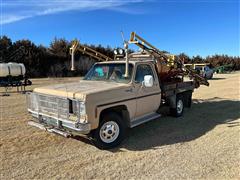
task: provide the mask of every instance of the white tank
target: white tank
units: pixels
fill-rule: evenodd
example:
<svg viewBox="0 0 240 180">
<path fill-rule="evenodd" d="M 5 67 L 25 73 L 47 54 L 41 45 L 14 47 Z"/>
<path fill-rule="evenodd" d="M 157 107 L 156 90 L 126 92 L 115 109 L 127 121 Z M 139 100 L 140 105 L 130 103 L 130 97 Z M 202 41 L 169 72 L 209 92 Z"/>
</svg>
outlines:
<svg viewBox="0 0 240 180">
<path fill-rule="evenodd" d="M 26 71 L 24 64 L 18 63 L 0 63 L 0 77 L 5 77 L 10 75 L 11 76 L 16 76 L 25 75 Z"/>
</svg>

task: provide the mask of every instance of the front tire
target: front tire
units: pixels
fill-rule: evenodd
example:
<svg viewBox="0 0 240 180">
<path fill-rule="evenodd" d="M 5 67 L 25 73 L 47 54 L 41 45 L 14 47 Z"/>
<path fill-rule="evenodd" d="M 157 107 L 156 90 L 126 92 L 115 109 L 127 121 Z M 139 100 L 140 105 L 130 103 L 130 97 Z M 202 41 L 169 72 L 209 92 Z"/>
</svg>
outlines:
<svg viewBox="0 0 240 180">
<path fill-rule="evenodd" d="M 120 116 L 116 113 L 109 113 L 105 115 L 102 118 L 98 128 L 95 130 L 94 131 L 92 135 L 94 145 L 99 148 L 102 149 L 110 149 L 115 147 L 119 145 L 125 137 L 127 128 L 121 116 Z"/>
</svg>

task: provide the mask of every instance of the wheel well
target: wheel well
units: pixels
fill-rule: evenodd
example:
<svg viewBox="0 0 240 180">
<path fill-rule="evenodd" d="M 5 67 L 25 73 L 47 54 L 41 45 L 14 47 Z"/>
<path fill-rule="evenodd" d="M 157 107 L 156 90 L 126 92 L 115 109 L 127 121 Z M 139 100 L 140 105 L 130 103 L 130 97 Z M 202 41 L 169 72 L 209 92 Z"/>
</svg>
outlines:
<svg viewBox="0 0 240 180">
<path fill-rule="evenodd" d="M 112 112 L 116 113 L 120 116 L 122 117 L 122 118 L 125 122 L 128 127 L 130 126 L 129 112 L 128 111 L 127 107 L 124 105 L 120 105 L 112 107 L 102 110 L 100 114 L 100 120 L 101 122 L 104 116 L 105 115 L 109 113 L 113 113 Z"/>
</svg>

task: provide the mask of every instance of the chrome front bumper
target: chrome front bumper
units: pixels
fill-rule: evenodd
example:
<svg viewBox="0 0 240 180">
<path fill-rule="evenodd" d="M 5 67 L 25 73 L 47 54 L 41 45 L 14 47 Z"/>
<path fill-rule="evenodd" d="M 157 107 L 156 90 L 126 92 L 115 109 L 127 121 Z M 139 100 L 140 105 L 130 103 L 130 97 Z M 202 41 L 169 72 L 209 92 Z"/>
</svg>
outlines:
<svg viewBox="0 0 240 180">
<path fill-rule="evenodd" d="M 38 115 L 38 114 L 31 111 L 29 111 L 34 118 L 34 120 L 29 122 L 34 122 L 40 124 L 46 129 L 57 129 L 70 134 L 86 134 L 90 133 L 91 129 L 91 125 L 88 123 L 82 123 L 74 122 L 63 120 L 61 120 L 50 117 L 43 115 Z M 40 129 L 42 129 L 41 127 Z"/>
</svg>

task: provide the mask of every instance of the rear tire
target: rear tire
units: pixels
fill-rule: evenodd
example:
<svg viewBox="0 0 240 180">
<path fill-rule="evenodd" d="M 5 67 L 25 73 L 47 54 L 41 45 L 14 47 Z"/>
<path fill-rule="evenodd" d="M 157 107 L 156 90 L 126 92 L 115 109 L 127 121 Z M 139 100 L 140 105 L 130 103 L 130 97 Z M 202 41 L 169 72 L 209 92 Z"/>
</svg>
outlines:
<svg viewBox="0 0 240 180">
<path fill-rule="evenodd" d="M 120 116 L 116 113 L 109 113 L 105 115 L 104 115 L 97 129 L 93 131 L 92 136 L 94 145 L 100 149 L 109 149 L 113 148 L 117 146 L 122 142 L 125 137 L 127 132 L 127 128 L 121 116 Z"/>
<path fill-rule="evenodd" d="M 183 96 L 179 94 L 180 95 L 177 95 L 176 99 L 176 103 L 175 108 L 170 108 L 170 114 L 175 117 L 179 117 L 183 115 L 184 107 L 184 100 Z"/>
<path fill-rule="evenodd" d="M 192 91 L 188 91 L 190 92 L 185 92 L 184 95 L 184 105 L 185 107 L 190 108 L 192 104 Z"/>
</svg>

